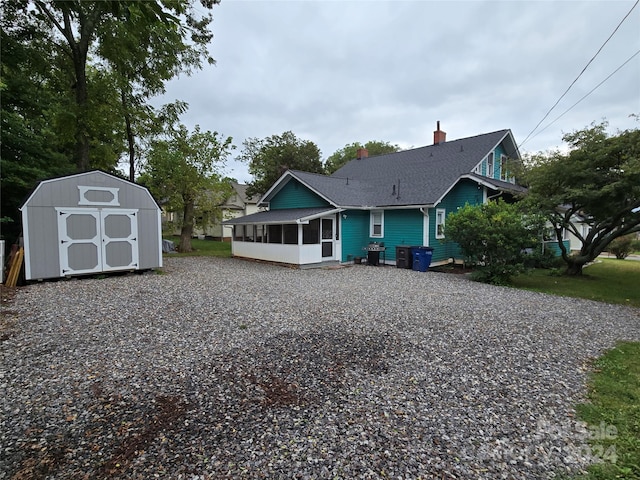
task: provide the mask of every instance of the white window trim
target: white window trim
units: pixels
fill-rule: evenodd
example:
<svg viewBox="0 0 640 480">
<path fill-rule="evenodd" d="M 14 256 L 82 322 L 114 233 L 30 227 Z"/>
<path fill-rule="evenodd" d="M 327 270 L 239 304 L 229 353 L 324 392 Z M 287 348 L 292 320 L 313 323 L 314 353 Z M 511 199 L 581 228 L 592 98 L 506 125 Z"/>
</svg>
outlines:
<svg viewBox="0 0 640 480">
<path fill-rule="evenodd" d="M 383 238 L 384 236 L 384 210 L 372 210 L 370 213 L 370 237 L 375 238 Z M 381 218 L 381 233 L 379 234 L 374 234 L 374 220 L 375 214 L 380 214 Z"/>
<path fill-rule="evenodd" d="M 493 178 L 495 173 L 495 157 L 494 152 L 492 152 L 488 154 L 487 159 L 487 175 L 489 178 Z"/>
<path fill-rule="evenodd" d="M 439 229 L 438 226 L 442 225 L 444 231 L 444 229 L 446 218 L 446 209 L 436 209 L 435 222 L 435 238 L 437 239 L 441 239 L 445 238 L 445 235 L 441 233 L 438 233 Z M 439 218 L 442 218 L 442 222 L 439 222 Z"/>
<path fill-rule="evenodd" d="M 505 154 L 501 154 L 500 159 L 500 179 L 508 182 L 508 178 L 506 174 L 506 166 L 508 158 Z"/>
</svg>

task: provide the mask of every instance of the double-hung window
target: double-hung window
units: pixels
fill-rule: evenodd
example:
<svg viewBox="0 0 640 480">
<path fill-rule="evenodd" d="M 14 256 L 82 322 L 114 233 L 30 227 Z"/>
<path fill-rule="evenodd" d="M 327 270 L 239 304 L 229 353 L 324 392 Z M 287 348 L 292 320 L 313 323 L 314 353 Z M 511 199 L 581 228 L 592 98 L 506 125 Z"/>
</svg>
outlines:
<svg viewBox="0 0 640 480">
<path fill-rule="evenodd" d="M 380 237 L 380 238 L 384 236 L 384 211 L 372 211 L 370 214 L 370 237 Z"/>
<path fill-rule="evenodd" d="M 494 174 L 494 153 L 492 152 L 488 154 L 487 161 L 487 176 L 491 178 L 493 178 Z"/>
<path fill-rule="evenodd" d="M 435 235 L 436 239 L 441 239 L 445 237 L 444 232 L 445 221 L 446 215 L 446 209 L 436 209 L 436 230 Z"/>
</svg>

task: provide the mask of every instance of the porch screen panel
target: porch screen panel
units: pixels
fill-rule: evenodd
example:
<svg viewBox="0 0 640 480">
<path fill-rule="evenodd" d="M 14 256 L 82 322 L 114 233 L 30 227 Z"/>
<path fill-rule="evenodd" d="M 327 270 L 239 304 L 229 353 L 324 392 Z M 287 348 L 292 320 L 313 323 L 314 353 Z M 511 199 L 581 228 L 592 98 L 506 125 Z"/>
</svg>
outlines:
<svg viewBox="0 0 640 480">
<path fill-rule="evenodd" d="M 284 244 L 298 244 L 298 224 L 283 224 L 283 230 Z"/>
<path fill-rule="evenodd" d="M 282 244 L 282 225 L 268 225 L 267 230 L 267 239 L 268 243 Z"/>
<path fill-rule="evenodd" d="M 303 244 L 316 244 L 320 243 L 320 219 L 310 220 L 309 224 L 303 225 Z"/>
</svg>

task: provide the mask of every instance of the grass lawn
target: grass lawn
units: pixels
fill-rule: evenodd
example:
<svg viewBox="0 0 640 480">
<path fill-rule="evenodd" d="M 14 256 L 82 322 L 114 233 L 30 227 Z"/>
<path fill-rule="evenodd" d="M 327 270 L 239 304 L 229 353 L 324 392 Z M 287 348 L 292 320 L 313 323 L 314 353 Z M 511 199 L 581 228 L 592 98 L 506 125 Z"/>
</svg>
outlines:
<svg viewBox="0 0 640 480">
<path fill-rule="evenodd" d="M 194 250 L 193 252 L 185 253 L 178 253 L 164 254 L 167 256 L 176 256 L 180 257 L 187 256 L 208 256 L 230 258 L 231 256 L 231 243 L 211 240 L 202 240 L 195 238 L 197 239 L 192 239 L 192 246 Z M 167 237 L 172 240 L 177 248 L 180 240 L 178 236 Z"/>
<path fill-rule="evenodd" d="M 614 303 L 640 307 L 640 261 L 609 259 L 602 259 L 596 263 L 585 268 L 581 277 L 552 276 L 549 270 L 537 270 L 517 276 L 512 283 L 514 287 L 532 290 L 564 296 L 583 298 L 610 303 Z"/>
<path fill-rule="evenodd" d="M 594 370 L 589 385 L 589 402 L 577 406 L 578 417 L 589 424 L 591 454 L 604 461 L 589 467 L 587 475 L 580 476 L 575 480 L 636 479 L 640 478 L 640 342 L 622 342 L 594 362 Z"/>
</svg>

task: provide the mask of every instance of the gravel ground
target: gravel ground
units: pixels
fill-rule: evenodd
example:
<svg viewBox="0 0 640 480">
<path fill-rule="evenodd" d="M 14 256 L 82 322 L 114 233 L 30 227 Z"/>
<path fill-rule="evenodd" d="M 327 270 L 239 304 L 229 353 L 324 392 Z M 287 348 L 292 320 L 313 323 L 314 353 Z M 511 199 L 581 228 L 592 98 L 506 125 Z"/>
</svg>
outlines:
<svg viewBox="0 0 640 480">
<path fill-rule="evenodd" d="M 170 478 L 187 479 L 244 478 L 545 479 L 582 470 L 591 460 L 584 427 L 574 419 L 573 406 L 583 398 L 590 360 L 620 339 L 640 340 L 640 309 L 630 308 L 473 283 L 461 275 L 361 266 L 319 270 L 300 270 L 230 259 L 168 258 L 163 272 L 34 284 L 19 290 L 13 303 L 3 311 L 0 384 L 3 394 L 0 445 L 0 479 L 63 478 Z"/>
</svg>

